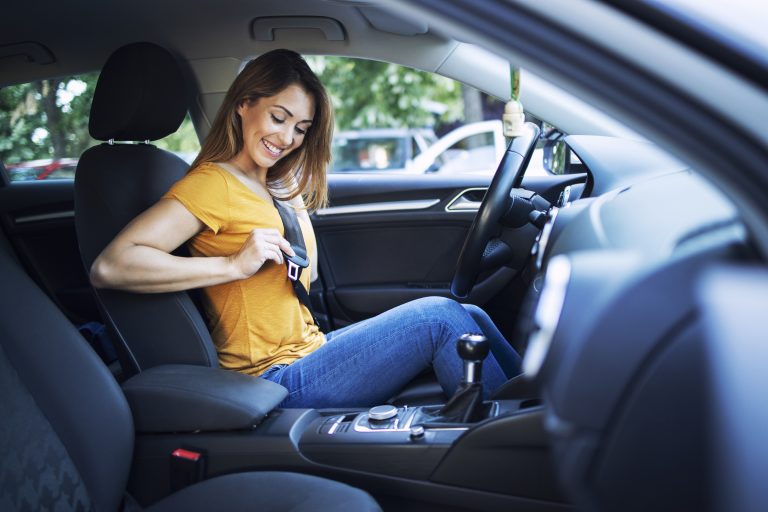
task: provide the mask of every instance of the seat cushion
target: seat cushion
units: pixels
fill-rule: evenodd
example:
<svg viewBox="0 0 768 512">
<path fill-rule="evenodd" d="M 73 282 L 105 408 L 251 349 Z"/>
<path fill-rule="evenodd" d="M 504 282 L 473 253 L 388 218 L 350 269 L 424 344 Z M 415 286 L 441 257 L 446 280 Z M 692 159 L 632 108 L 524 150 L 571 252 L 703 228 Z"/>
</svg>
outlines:
<svg viewBox="0 0 768 512">
<path fill-rule="evenodd" d="M 117 510 L 127 482 L 134 438 L 132 418 L 125 398 L 111 374 L 78 331 L 34 283 L 12 255 L 12 250 L 0 230 L 0 357 L 8 361 L 0 366 L 0 403 L 0 420 L 3 424 L 0 434 L 0 510 L 22 509 L 37 510 L 57 508 L 59 496 L 66 497 L 64 509 L 78 509 L 89 501 L 95 510 Z M 79 488 L 79 480 L 86 488 L 88 501 Z M 44 494 L 58 491 L 58 495 L 49 497 Z M 10 507 L 4 497 L 12 498 Z"/>
<path fill-rule="evenodd" d="M 145 512 L 177 511 L 182 509 L 186 512 L 218 510 L 233 512 L 248 510 L 278 512 L 315 512 L 326 511 L 353 512 L 382 511 L 377 503 L 365 492 L 347 485 L 317 477 L 293 473 L 275 472 L 252 472 L 227 475 L 207 480 L 191 486 L 171 495 L 150 507 Z"/>
<path fill-rule="evenodd" d="M 0 510 L 91 510 L 93 505 L 79 473 L 53 428 L 37 406 L 34 399 L 9 362 L 0 344 L 0 419 L 0 494 Z"/>
</svg>

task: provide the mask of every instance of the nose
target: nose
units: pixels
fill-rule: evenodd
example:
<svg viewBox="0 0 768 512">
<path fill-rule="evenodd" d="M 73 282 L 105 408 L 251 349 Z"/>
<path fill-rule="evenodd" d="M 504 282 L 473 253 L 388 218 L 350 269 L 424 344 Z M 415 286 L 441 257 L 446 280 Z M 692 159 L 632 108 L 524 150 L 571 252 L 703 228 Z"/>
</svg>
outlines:
<svg viewBox="0 0 768 512">
<path fill-rule="evenodd" d="M 289 126 L 285 126 L 279 133 L 279 137 L 281 145 L 285 146 L 289 146 L 293 144 L 294 137 L 293 132 L 293 128 Z"/>
</svg>

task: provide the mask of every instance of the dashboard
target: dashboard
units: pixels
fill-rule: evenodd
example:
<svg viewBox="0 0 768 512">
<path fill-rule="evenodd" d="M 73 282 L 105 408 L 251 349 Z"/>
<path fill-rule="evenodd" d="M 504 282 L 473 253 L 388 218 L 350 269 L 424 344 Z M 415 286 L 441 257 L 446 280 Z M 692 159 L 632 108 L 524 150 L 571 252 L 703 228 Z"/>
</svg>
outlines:
<svg viewBox="0 0 768 512">
<path fill-rule="evenodd" d="M 551 438 L 561 480 L 573 496 L 582 496 L 584 504 L 609 509 L 619 509 L 628 495 L 636 497 L 639 509 L 656 509 L 655 497 L 663 494 L 670 504 L 684 504 L 684 490 L 707 483 L 698 427 L 706 407 L 700 392 L 707 360 L 702 341 L 707 335 L 702 319 L 701 282 L 719 268 L 755 258 L 736 208 L 724 195 L 679 161 L 670 158 L 647 142 L 618 140 L 604 137 L 570 137 L 565 140 L 589 170 L 588 198 L 571 193 L 571 198 L 554 207 L 532 250 L 535 276 L 522 330 L 528 341 L 523 371 L 540 385 L 546 412 L 545 427 Z M 658 492 L 642 494 L 651 487 Z"/>
</svg>

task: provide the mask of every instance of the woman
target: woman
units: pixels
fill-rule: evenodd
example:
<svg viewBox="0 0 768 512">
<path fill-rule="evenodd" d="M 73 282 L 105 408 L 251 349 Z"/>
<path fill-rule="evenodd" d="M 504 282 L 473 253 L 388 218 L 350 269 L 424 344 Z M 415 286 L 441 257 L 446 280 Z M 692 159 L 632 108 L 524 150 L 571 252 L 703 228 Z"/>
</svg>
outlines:
<svg viewBox="0 0 768 512">
<path fill-rule="evenodd" d="M 282 236 L 282 223 L 272 199 L 285 201 L 296 209 L 312 268 L 300 277 L 307 290 L 316 273 L 316 242 L 306 208 L 315 209 L 327 203 L 326 168 L 329 162 L 333 122 L 331 105 L 322 85 L 298 53 L 276 49 L 250 62 L 232 83 L 199 155 L 187 175 L 173 186 L 157 203 L 132 221 L 103 251 L 91 268 L 91 280 L 95 287 L 109 287 L 138 292 L 163 292 L 203 288 L 212 337 L 216 344 L 221 366 L 277 382 L 289 389 L 284 407 L 367 406 L 384 402 L 431 364 L 445 392 L 451 395 L 461 379 L 462 366 L 455 349 L 455 339 L 465 332 L 480 332 L 475 316 L 495 343 L 494 351 L 510 359 L 508 373 L 517 373 L 520 360 L 480 309 L 468 310 L 450 299 L 432 298 L 411 302 L 368 320 L 323 335 L 309 312 L 299 301 L 287 277 L 283 253 L 294 256 L 290 245 Z M 488 356 L 483 374 L 487 389 L 495 389 L 508 378 L 494 357 Z M 187 241 L 192 257 L 177 257 L 170 253 Z"/>
</svg>

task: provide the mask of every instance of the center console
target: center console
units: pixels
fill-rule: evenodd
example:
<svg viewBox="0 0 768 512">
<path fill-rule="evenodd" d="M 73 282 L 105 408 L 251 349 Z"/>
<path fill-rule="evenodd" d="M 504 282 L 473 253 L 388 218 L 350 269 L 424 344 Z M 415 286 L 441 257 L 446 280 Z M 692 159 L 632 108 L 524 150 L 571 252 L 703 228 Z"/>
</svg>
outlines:
<svg viewBox="0 0 768 512">
<path fill-rule="evenodd" d="M 287 470 L 322 475 L 361 487 L 375 494 L 380 491 L 411 503 L 423 500 L 436 510 L 470 509 L 527 510 L 534 503 L 536 510 L 560 510 L 567 506 L 558 489 L 550 461 L 549 442 L 543 427 L 543 415 L 537 399 L 508 393 L 484 401 L 481 379 L 482 361 L 488 352 L 487 340 L 477 335 L 464 335 L 457 341 L 457 349 L 464 362 L 464 378 L 453 397 L 444 405 L 401 407 L 386 404 L 366 409 L 321 410 L 311 409 L 274 409 L 251 426 L 166 432 L 150 431 L 137 422 L 137 439 L 129 491 L 143 506 L 152 503 L 172 491 L 179 463 L 170 455 L 180 448 L 200 455 L 200 463 L 190 473 L 202 479 L 226 473 L 255 470 Z"/>
</svg>

